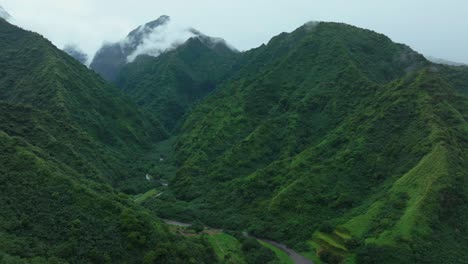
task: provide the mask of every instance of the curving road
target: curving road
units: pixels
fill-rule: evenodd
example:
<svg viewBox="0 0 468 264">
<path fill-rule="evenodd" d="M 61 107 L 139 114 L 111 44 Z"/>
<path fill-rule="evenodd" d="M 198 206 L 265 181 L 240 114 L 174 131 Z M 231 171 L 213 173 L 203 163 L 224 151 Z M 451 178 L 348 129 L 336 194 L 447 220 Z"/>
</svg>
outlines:
<svg viewBox="0 0 468 264">
<path fill-rule="evenodd" d="M 166 224 L 180 227 L 189 227 L 192 225 L 190 224 L 184 223 L 176 221 L 164 219 L 162 219 Z"/>
<path fill-rule="evenodd" d="M 256 238 L 259 240 L 274 246 L 280 249 L 288 254 L 295 264 L 312 264 L 314 263 L 310 260 L 301 255 L 295 251 L 291 249 L 285 245 L 271 240 Z"/>
<path fill-rule="evenodd" d="M 278 248 L 288 254 L 289 256 L 295 264 L 314 264 L 312 261 L 306 258 L 300 254 L 283 244 L 270 240 L 258 238 L 255 239 L 257 239 Z M 166 224 L 171 225 L 182 227 L 187 227 L 191 226 L 191 224 L 170 220 L 163 219 L 163 220 Z"/>
</svg>

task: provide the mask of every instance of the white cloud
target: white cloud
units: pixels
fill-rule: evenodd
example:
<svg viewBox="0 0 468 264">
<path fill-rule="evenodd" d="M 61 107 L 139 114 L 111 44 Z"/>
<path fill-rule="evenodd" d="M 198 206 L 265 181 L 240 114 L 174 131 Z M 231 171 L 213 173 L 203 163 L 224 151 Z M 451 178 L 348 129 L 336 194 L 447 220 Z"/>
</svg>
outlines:
<svg viewBox="0 0 468 264">
<path fill-rule="evenodd" d="M 127 57 L 127 61 L 131 62 L 138 56 L 144 54 L 154 56 L 158 56 L 162 53 L 172 49 L 183 43 L 190 38 L 196 36 L 191 32 L 189 27 L 183 26 L 177 24 L 172 21 L 168 22 L 153 29 L 150 33 L 146 35 L 143 41 L 132 54 Z M 133 41 L 135 41 L 131 39 L 127 39 L 127 42 L 123 41 L 123 45 L 127 45 Z M 143 31 L 145 27 L 140 27 L 139 30 Z"/>
<path fill-rule="evenodd" d="M 142 0 L 138 1 L 124 0 L 76 0 L 72 1 L 58 0 L 0 0 L 0 4 L 15 18 L 19 25 L 42 34 L 61 47 L 67 43 L 77 43 L 86 53 L 93 54 L 104 41 L 116 42 L 137 26 L 153 20 L 164 14 L 169 15 L 178 23 L 196 28 L 207 35 L 221 37 L 241 50 L 252 48 L 266 42 L 272 37 L 284 31 L 291 31 L 310 20 L 343 22 L 370 29 L 386 34 L 394 40 L 408 44 L 420 52 L 434 56 L 456 61 L 468 62 L 468 54 L 466 50 L 468 43 L 468 18 L 465 13 L 468 8 L 468 0 L 414 0 L 410 1 L 402 0 L 387 1 L 381 0 L 274 0 L 244 0 L 230 1 L 208 0 L 189 1 L 185 0 Z"/>
<path fill-rule="evenodd" d="M 11 17 L 9 13 L 0 6 L 0 19 L 9 20 Z"/>
</svg>

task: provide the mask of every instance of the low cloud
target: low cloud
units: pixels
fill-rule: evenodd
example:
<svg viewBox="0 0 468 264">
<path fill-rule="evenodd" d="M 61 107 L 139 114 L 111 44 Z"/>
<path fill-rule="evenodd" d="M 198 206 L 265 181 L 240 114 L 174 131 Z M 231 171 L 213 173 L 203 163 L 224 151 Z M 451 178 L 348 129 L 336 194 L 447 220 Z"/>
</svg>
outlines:
<svg viewBox="0 0 468 264">
<path fill-rule="evenodd" d="M 196 36 L 194 32 L 188 27 L 178 25 L 171 21 L 170 21 L 151 30 L 148 30 L 147 26 L 142 26 L 138 29 L 139 33 L 147 31 L 138 45 L 136 45 L 136 49 L 127 57 L 127 61 L 130 62 L 134 61 L 138 56 L 143 54 L 157 57 L 158 56 L 163 53 L 173 49 L 184 43 L 189 39 Z M 121 48 L 125 49 L 129 46 L 135 46 L 134 39 L 127 37 L 128 38 L 121 43 Z"/>
<path fill-rule="evenodd" d="M 7 20 L 7 21 L 11 19 L 11 15 L 1 6 L 0 7 L 0 19 L 2 19 Z"/>
<path fill-rule="evenodd" d="M 63 47 L 63 51 L 64 51 L 71 56 L 77 60 L 81 63 L 88 66 L 89 60 L 88 55 L 81 50 L 76 44 L 67 44 Z"/>
</svg>

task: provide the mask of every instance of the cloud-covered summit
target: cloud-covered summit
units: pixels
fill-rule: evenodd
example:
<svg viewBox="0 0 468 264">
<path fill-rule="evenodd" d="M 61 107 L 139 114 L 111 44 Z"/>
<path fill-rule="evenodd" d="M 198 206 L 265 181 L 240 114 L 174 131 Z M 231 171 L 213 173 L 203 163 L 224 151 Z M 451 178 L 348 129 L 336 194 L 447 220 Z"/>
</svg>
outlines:
<svg viewBox="0 0 468 264">
<path fill-rule="evenodd" d="M 64 46 L 63 51 L 64 51 L 71 56 L 77 60 L 81 63 L 85 65 L 87 65 L 88 61 L 88 55 L 83 52 L 76 44 L 68 44 Z"/>
<path fill-rule="evenodd" d="M 9 20 L 11 19 L 11 15 L 1 6 L 0 7 L 0 19 Z"/>
<path fill-rule="evenodd" d="M 126 38 L 125 40 L 120 43 L 125 55 L 127 55 L 127 61 L 132 62 L 137 57 L 144 54 L 146 55 L 157 56 L 166 51 L 174 48 L 185 42 L 190 38 L 196 36 L 195 31 L 188 27 L 178 25 L 171 21 L 169 16 L 164 15 L 156 20 L 139 27 L 131 32 Z"/>
<path fill-rule="evenodd" d="M 163 53 L 174 49 L 183 44 L 192 38 L 198 38 L 207 46 L 211 48 L 221 44 L 231 49 L 236 50 L 228 45 L 223 39 L 210 37 L 203 34 L 197 30 L 187 26 L 180 25 L 172 21 L 169 16 L 164 15 L 155 20 L 140 26 L 130 32 L 123 40 L 116 43 L 108 43 L 103 45 L 97 52 L 90 66 L 90 67 L 109 81 L 113 81 L 123 65 L 133 62 L 139 55 L 147 55 L 156 57 Z"/>
</svg>

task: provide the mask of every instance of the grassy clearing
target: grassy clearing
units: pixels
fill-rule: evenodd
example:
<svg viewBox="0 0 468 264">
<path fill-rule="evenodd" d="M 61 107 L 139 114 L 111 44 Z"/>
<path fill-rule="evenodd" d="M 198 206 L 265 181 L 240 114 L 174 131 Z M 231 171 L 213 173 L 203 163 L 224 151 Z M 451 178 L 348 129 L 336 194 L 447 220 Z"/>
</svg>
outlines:
<svg viewBox="0 0 468 264">
<path fill-rule="evenodd" d="M 143 203 L 143 202 L 152 197 L 158 194 L 158 191 L 156 189 L 152 189 L 143 194 L 139 194 L 134 196 L 134 202 L 138 203 L 139 204 Z"/>
<path fill-rule="evenodd" d="M 243 255 L 240 242 L 234 237 L 224 233 L 215 234 L 207 236 L 208 240 L 212 246 L 218 258 L 225 263 L 240 264 L 244 264 L 245 262 L 243 258 Z"/>
<path fill-rule="evenodd" d="M 321 232 L 317 232 L 315 236 L 314 236 L 316 241 L 320 241 L 324 243 L 330 247 L 340 250 L 347 251 L 347 249 L 341 240 L 336 236 L 330 235 L 331 234 L 326 234 Z"/>
<path fill-rule="evenodd" d="M 317 250 L 320 246 L 316 243 L 313 241 L 308 241 L 308 242 L 310 249 L 309 251 L 299 253 L 302 255 L 313 262 L 315 264 L 322 264 L 322 262 L 318 256 L 317 255 Z"/>
</svg>

